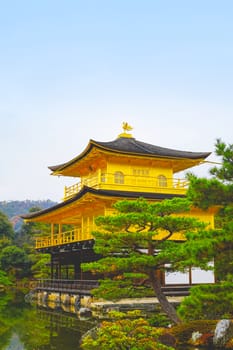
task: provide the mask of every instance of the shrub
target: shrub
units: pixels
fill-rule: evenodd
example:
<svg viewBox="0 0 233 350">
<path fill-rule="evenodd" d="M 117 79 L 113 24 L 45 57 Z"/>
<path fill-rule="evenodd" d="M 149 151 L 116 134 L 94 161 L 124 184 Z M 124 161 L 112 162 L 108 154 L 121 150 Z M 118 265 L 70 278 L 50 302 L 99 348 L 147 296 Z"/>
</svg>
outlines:
<svg viewBox="0 0 233 350">
<path fill-rule="evenodd" d="M 125 318 L 125 314 L 121 313 L 117 313 L 117 316 L 114 321 L 103 321 L 100 326 L 95 332 L 84 337 L 81 345 L 82 349 L 87 350 L 117 350 L 165 350 L 173 350 L 173 348 L 165 345 L 159 342 L 159 338 L 163 333 L 163 329 L 154 328 L 149 325 L 148 321 L 142 318 Z"/>
<path fill-rule="evenodd" d="M 183 320 L 208 319 L 233 318 L 233 283 L 229 282 L 225 282 L 220 284 L 210 285 L 202 285 L 196 286 L 191 288 L 189 296 L 185 298 L 179 307 L 178 312 L 180 316 Z"/>
<path fill-rule="evenodd" d="M 178 344 L 187 344 L 191 338 L 193 332 L 200 332 L 201 334 L 205 334 L 214 333 L 214 332 L 217 322 L 216 320 L 194 320 L 196 321 L 191 321 L 186 323 L 182 323 L 171 328 L 171 334 L 173 334 L 174 335 L 176 339 Z"/>
</svg>

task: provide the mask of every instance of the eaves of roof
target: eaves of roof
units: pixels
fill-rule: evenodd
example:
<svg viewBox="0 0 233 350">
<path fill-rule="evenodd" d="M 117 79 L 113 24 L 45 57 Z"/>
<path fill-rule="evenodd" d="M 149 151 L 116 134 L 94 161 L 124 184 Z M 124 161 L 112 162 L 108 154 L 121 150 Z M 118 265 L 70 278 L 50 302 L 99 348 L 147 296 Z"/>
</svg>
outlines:
<svg viewBox="0 0 233 350">
<path fill-rule="evenodd" d="M 159 193 L 137 192 L 123 191 L 109 190 L 105 190 L 99 189 L 99 190 L 85 186 L 84 186 L 81 191 L 71 198 L 63 202 L 57 204 L 53 206 L 39 211 L 21 215 L 19 216 L 23 219 L 29 219 L 38 218 L 38 217 L 64 207 L 82 198 L 85 194 L 90 193 L 97 196 L 113 197 L 118 198 L 136 199 L 142 197 L 149 200 L 157 200 L 168 199 L 176 197 L 186 197 L 183 195 L 163 194 Z"/>
<path fill-rule="evenodd" d="M 113 153 L 118 153 L 130 155 L 150 157 L 166 158 L 173 159 L 186 159 L 201 160 L 207 158 L 212 152 L 193 152 L 177 150 L 158 146 L 139 141 L 133 138 L 128 138 L 120 137 L 113 141 L 107 142 L 102 142 L 90 140 L 87 146 L 81 154 L 69 161 L 65 163 L 53 166 L 49 166 L 49 169 L 54 172 L 62 171 L 64 169 L 85 157 L 91 151 L 93 147 L 107 151 Z"/>
</svg>

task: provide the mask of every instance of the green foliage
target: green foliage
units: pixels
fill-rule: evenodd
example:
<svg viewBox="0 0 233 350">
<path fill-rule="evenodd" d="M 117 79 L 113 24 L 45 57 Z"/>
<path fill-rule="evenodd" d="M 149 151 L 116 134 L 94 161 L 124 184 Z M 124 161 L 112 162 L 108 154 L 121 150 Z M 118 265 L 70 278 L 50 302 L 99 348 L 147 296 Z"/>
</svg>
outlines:
<svg viewBox="0 0 233 350">
<path fill-rule="evenodd" d="M 51 227 L 49 224 L 39 223 L 24 223 L 19 231 L 16 233 L 14 241 L 16 245 L 24 251 L 28 258 L 28 267 L 31 267 L 27 271 L 27 276 L 37 278 L 48 278 L 50 275 L 50 270 L 48 265 L 50 260 L 50 255 L 46 254 L 40 254 L 35 252 L 35 236 L 39 236 L 41 235 L 45 236 L 46 234 L 49 236 L 51 231 Z M 33 212 L 41 210 L 41 208 L 36 207 L 32 207 L 29 212 Z"/>
<path fill-rule="evenodd" d="M 48 320 L 43 320 L 38 317 L 37 310 L 30 307 L 24 303 L 24 297 L 25 296 L 8 292 L 8 293 L 1 295 L 0 302 L 0 349 L 21 349 L 21 345 L 25 349 L 31 350 L 36 349 L 49 349 L 50 346 L 51 332 L 48 326 Z M 20 344 L 16 341 L 14 341 L 14 336 L 17 334 Z M 13 337 L 13 343 L 9 343 Z M 56 333 L 53 330 L 53 335 Z"/>
<path fill-rule="evenodd" d="M 90 263 L 82 264 L 83 271 L 90 271 L 104 276 L 105 280 L 100 281 L 100 287 L 93 292 L 96 296 L 109 299 L 121 298 L 125 296 L 135 297 L 152 295 L 152 291 L 156 294 L 163 308 L 172 320 L 176 322 L 175 310 L 168 302 L 162 292 L 159 280 L 155 272 L 167 269 L 170 271 L 176 268 L 182 270 L 190 266 L 191 262 L 195 267 L 201 264 L 208 269 L 207 261 L 206 249 L 203 248 L 202 260 L 200 262 L 200 249 L 202 242 L 196 240 L 199 230 L 204 231 L 205 225 L 198 220 L 190 217 L 172 215 L 175 214 L 186 212 L 190 209 L 190 202 L 185 199 L 176 198 L 155 203 L 150 203 L 141 198 L 134 201 L 129 201 L 125 200 L 117 202 L 114 206 L 118 212 L 114 215 L 110 216 L 101 216 L 97 218 L 96 222 L 100 229 L 98 232 L 94 232 L 95 242 L 95 251 L 104 257 L 98 261 Z M 172 240 L 174 236 L 178 232 L 188 236 L 193 237 L 192 242 L 193 246 L 185 247 L 185 243 L 180 244 Z M 198 249 L 194 246 L 198 244 Z"/>
<path fill-rule="evenodd" d="M 224 282 L 224 283 L 209 285 L 203 285 L 192 287 L 190 291 L 190 295 L 186 297 L 178 309 L 178 312 L 183 319 L 187 320 L 208 319 L 231 318 L 233 317 L 233 282 Z"/>
<path fill-rule="evenodd" d="M 139 213 L 143 214 L 145 212 L 150 213 L 157 216 L 161 216 L 170 215 L 174 213 L 178 213 L 191 210 L 190 209 L 190 205 L 191 205 L 190 201 L 178 198 L 174 198 L 171 200 L 165 200 L 161 202 L 152 204 L 146 201 L 142 198 L 137 201 L 130 201 L 126 200 L 118 201 L 118 202 L 114 204 L 114 208 L 120 212 L 125 214 L 132 213 Z"/>
<path fill-rule="evenodd" d="M 142 311 L 140 310 L 130 310 L 125 312 L 113 310 L 111 310 L 110 312 L 109 310 L 108 316 L 112 321 L 122 319 L 129 319 L 142 317 Z"/>
<path fill-rule="evenodd" d="M 119 201 L 113 206 L 117 211 L 117 215 L 105 216 L 99 216 L 96 220 L 96 224 L 109 233 L 123 232 L 134 233 L 144 233 L 147 241 L 149 234 L 151 239 L 153 235 L 158 234 L 161 228 L 167 231 L 169 235 L 175 232 L 186 229 L 183 225 L 191 228 L 195 220 L 195 219 L 175 217 L 170 214 L 185 212 L 190 210 L 190 202 L 185 199 L 175 198 L 155 203 L 150 203 L 141 198 L 134 201 L 122 200 L 124 201 Z M 139 239 L 142 236 L 138 235 Z"/>
<path fill-rule="evenodd" d="M 16 246 L 7 246 L 1 251 L 0 256 L 0 268 L 9 274 L 13 277 L 22 277 L 28 274 L 29 262 L 28 257 L 24 250 Z"/>
<path fill-rule="evenodd" d="M 31 200 L 17 201 L 18 200 L 15 201 L 0 201 L 0 211 L 2 211 L 8 218 L 12 223 L 14 227 L 15 232 L 19 232 L 17 231 L 20 230 L 23 220 L 18 216 L 28 213 L 29 210 L 34 207 L 41 208 L 43 209 L 51 207 L 51 206 L 56 204 L 57 203 L 50 200 L 39 200 L 35 201 Z"/>
<path fill-rule="evenodd" d="M 24 309 L 21 317 L 18 318 L 16 328 L 21 340 L 23 344 L 27 344 L 27 349 L 45 349 L 50 347 L 51 333 L 50 327 L 48 327 L 48 322 L 45 320 L 39 319 L 36 310 L 28 309 Z M 55 330 L 54 333 L 55 335 Z"/>
<path fill-rule="evenodd" d="M 146 320 L 140 317 L 134 318 L 136 316 L 131 313 L 126 314 L 122 313 L 112 314 L 114 321 L 106 321 L 102 322 L 100 327 L 91 335 L 90 333 L 84 337 L 81 347 L 85 350 L 111 350 L 151 350 L 172 350 L 173 348 L 164 345 L 159 342 L 159 337 L 163 332 L 163 330 L 152 327 L 150 325 Z M 132 318 L 125 318 L 134 316 Z"/>
<path fill-rule="evenodd" d="M 12 284 L 10 280 L 4 271 L 0 270 L 0 286 L 10 286 Z"/>
<path fill-rule="evenodd" d="M 8 217 L 9 218 L 18 215 L 27 213 L 32 207 L 47 208 L 51 207 L 53 205 L 57 203 L 50 200 L 35 200 L 37 201 L 31 200 L 25 200 L 21 201 L 17 200 L 14 201 L 0 201 L 0 211 L 4 212 Z"/>
<path fill-rule="evenodd" d="M 0 240 L 5 238 L 12 239 L 14 236 L 14 231 L 12 225 L 8 219 L 6 215 L 1 212 L 0 213 Z"/>
<path fill-rule="evenodd" d="M 164 314 L 160 312 L 155 313 L 153 316 L 148 319 L 149 324 L 154 327 L 168 327 L 170 324 L 171 323 L 168 317 Z"/>
<path fill-rule="evenodd" d="M 50 258 L 51 260 L 50 254 L 45 254 L 36 253 L 29 255 L 32 265 L 31 267 L 31 271 L 33 275 L 34 278 L 39 279 L 46 279 L 50 278 Z"/>
<path fill-rule="evenodd" d="M 198 178 L 190 173 L 188 176 L 188 180 L 190 181 L 190 185 L 188 190 L 187 197 L 197 206 L 203 208 L 207 208 L 213 205 L 219 205 L 224 209 L 221 213 L 230 216 L 233 210 L 232 208 L 233 204 L 233 144 L 227 145 L 219 139 L 218 139 L 215 146 L 216 148 L 215 153 L 221 157 L 221 166 L 215 167 L 210 169 L 210 173 L 216 177 L 210 179 L 202 178 Z"/>
<path fill-rule="evenodd" d="M 213 333 L 215 329 L 217 322 L 216 320 L 198 320 L 196 321 L 185 322 L 183 323 L 175 326 L 171 328 L 171 332 L 175 337 L 177 341 L 177 344 L 187 344 L 191 338 L 193 332 L 199 332 L 203 334 L 206 333 Z"/>
<path fill-rule="evenodd" d="M 187 193 L 187 197 L 192 201 L 194 205 L 203 209 L 206 209 L 213 205 L 221 205 L 229 202 L 230 199 L 232 199 L 231 194 L 226 186 L 217 179 L 198 178 L 192 174 L 188 174 L 187 176 L 189 183 L 189 187 Z"/>
<path fill-rule="evenodd" d="M 4 237 L 0 239 L 0 252 L 4 247 L 8 247 L 7 246 L 12 244 L 12 239 L 6 238 L 8 237 Z"/>
<path fill-rule="evenodd" d="M 220 284 L 192 287 L 190 296 L 186 298 L 179 308 L 179 314 L 185 319 L 212 318 L 219 318 L 227 315 L 232 317 L 233 299 L 233 263 L 232 259 L 233 253 L 233 184 L 233 145 L 227 145 L 219 139 L 216 143 L 216 154 L 221 157 L 221 165 L 213 168 L 209 172 L 216 177 L 209 179 L 198 178 L 189 174 L 190 186 L 188 192 L 188 198 L 197 206 L 201 208 L 208 208 L 214 205 L 219 205 L 219 212 L 216 221 L 217 230 L 213 230 L 203 237 L 203 245 L 200 254 L 206 249 L 206 255 L 212 258 L 215 264 L 215 273 L 216 281 Z"/>
<path fill-rule="evenodd" d="M 49 235 L 51 230 L 51 226 L 49 224 L 41 223 L 37 223 L 31 222 L 29 223 L 24 223 L 21 228 L 17 233 L 15 239 L 16 244 L 21 247 L 25 247 L 27 249 L 33 248 L 34 249 L 35 236 L 38 236 L 37 237 L 41 235 L 46 236 L 46 234 Z M 40 210 L 42 209 L 37 207 L 33 207 L 28 211 L 31 212 L 35 212 Z"/>
<path fill-rule="evenodd" d="M 104 228 L 104 232 L 94 232 L 95 240 L 95 251 L 104 256 L 101 260 L 92 263 L 82 264 L 82 270 L 103 274 L 106 276 L 118 275 L 119 279 L 126 281 L 126 273 L 141 273 L 148 277 L 152 270 L 163 269 L 166 263 L 185 262 L 185 254 L 187 256 L 185 249 L 182 249 L 181 245 L 171 240 L 174 234 L 178 232 L 182 232 L 186 235 L 188 230 L 192 232 L 198 229 L 203 228 L 203 224 L 196 219 L 188 217 L 180 217 L 172 216 L 172 205 L 174 205 L 174 212 L 186 211 L 190 204 L 184 199 L 166 200 L 161 203 L 151 204 L 142 199 L 135 201 L 120 201 L 114 206 L 120 211 L 119 215 L 103 217 L 97 218 L 97 224 Z M 164 233 L 163 239 L 156 239 L 156 235 L 160 234 L 162 229 Z M 127 202 L 129 207 L 130 213 L 126 212 Z M 132 213 L 135 207 L 136 212 Z M 131 275 L 132 279 L 136 277 Z M 113 230 L 116 226 L 116 231 Z"/>
<path fill-rule="evenodd" d="M 233 282 L 233 265 L 232 261 L 233 251 L 233 184 L 233 145 L 227 145 L 219 139 L 216 141 L 216 154 L 221 157 L 221 166 L 215 167 L 210 170 L 211 174 L 216 176 L 215 178 L 209 179 L 198 178 L 192 175 L 189 176 L 190 182 L 190 186 L 188 192 L 188 198 L 193 201 L 196 206 L 203 208 L 207 208 L 214 205 L 219 205 L 219 214 L 216 219 L 216 225 L 219 230 L 214 232 L 211 244 L 216 268 L 216 276 L 218 280 L 227 280 L 231 279 Z"/>
<path fill-rule="evenodd" d="M 226 143 L 222 142 L 221 139 L 217 139 L 215 146 L 215 153 L 222 158 L 222 164 L 220 168 L 219 167 L 215 167 L 211 169 L 211 174 L 215 175 L 218 179 L 231 182 L 233 181 L 233 144 L 226 145 Z"/>
<path fill-rule="evenodd" d="M 24 223 L 18 231 L 14 233 L 12 225 L 6 215 L 0 212 L 0 268 L 6 272 L 9 275 L 10 279 L 27 277 L 44 278 L 48 278 L 50 274 L 48 265 L 50 258 L 50 256 L 46 254 L 35 254 L 35 236 L 50 234 L 51 228 L 49 224 L 33 223 Z M 12 202 L 0 202 L 0 206 L 4 207 L 5 211 L 9 208 L 9 213 L 22 209 L 21 214 L 28 210 L 29 205 L 36 204 L 36 201 L 14 201 Z M 47 207 L 53 203 L 50 201 L 40 201 L 38 202 Z M 32 212 L 41 210 L 41 207 L 31 207 L 29 211 Z"/>
<path fill-rule="evenodd" d="M 150 285 L 143 286 L 142 282 L 143 280 L 137 278 L 133 279 L 133 277 L 129 278 L 123 274 L 122 276 L 118 275 L 118 276 L 114 278 L 101 280 L 99 288 L 91 290 L 93 295 L 98 298 L 103 298 L 107 300 L 111 300 L 115 301 L 121 298 L 129 298 L 150 297 L 154 296 L 154 293 Z"/>
</svg>

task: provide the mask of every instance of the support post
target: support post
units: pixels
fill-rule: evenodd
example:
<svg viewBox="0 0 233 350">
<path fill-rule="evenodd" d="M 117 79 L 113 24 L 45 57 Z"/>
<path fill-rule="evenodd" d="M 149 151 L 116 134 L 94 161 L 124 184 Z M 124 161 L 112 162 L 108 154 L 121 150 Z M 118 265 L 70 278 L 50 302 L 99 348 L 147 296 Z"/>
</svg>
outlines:
<svg viewBox="0 0 233 350">
<path fill-rule="evenodd" d="M 54 223 L 52 223 L 51 226 L 51 244 L 53 247 L 54 241 Z"/>
<path fill-rule="evenodd" d="M 59 228 L 58 236 L 59 240 L 58 238 L 59 241 L 59 244 L 62 244 L 62 225 L 60 224 L 58 224 L 58 230 Z"/>
</svg>

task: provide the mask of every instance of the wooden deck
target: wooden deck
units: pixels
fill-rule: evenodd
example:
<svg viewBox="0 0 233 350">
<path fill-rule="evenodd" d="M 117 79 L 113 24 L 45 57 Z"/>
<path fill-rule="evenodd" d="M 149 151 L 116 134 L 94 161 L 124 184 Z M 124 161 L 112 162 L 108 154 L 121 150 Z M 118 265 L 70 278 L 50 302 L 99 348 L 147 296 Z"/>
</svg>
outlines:
<svg viewBox="0 0 233 350">
<path fill-rule="evenodd" d="M 91 291 L 99 286 L 98 280 L 60 280 L 56 279 L 52 280 L 46 279 L 44 280 L 38 280 L 34 289 L 34 290 L 39 291 L 43 291 L 53 293 L 51 292 L 58 293 L 76 294 L 83 295 L 91 295 Z M 161 287 L 166 296 L 187 296 L 189 293 L 190 285 L 169 285 Z"/>
<path fill-rule="evenodd" d="M 50 280 L 46 279 L 48 280 L 38 280 L 36 287 L 34 289 L 38 291 L 54 292 L 71 294 L 91 295 L 91 290 L 98 287 L 98 285 L 99 285 L 97 280 L 60 280 L 58 279 Z"/>
</svg>

